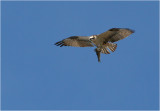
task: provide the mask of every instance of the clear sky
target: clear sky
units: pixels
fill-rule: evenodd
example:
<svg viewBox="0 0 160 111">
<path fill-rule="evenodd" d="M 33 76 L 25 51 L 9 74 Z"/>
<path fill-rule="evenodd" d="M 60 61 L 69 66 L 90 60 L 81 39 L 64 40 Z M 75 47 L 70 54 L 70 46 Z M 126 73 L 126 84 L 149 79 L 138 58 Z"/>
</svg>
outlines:
<svg viewBox="0 0 160 111">
<path fill-rule="evenodd" d="M 21 109 L 43 110 L 64 109 L 77 109 L 81 110 L 88 109 L 112 110 L 121 109 L 119 110 L 130 109 L 135 110 L 137 109 L 142 110 L 150 109 L 148 110 L 158 109 L 158 40 L 159 34 L 158 23 L 158 2 L 113 2 L 109 1 L 99 2 L 75 2 L 2 2 L 2 84 L 2 109 L 16 110 Z M 118 46 L 116 51 L 108 55 L 101 55 L 101 63 L 98 63 L 96 55 L 93 47 L 80 48 L 72 47 L 63 47 L 61 48 L 54 45 L 54 43 L 70 36 L 78 35 L 81 36 L 87 36 L 101 33 L 111 28 L 131 28 L 136 32 L 123 40 L 117 42 Z"/>
</svg>

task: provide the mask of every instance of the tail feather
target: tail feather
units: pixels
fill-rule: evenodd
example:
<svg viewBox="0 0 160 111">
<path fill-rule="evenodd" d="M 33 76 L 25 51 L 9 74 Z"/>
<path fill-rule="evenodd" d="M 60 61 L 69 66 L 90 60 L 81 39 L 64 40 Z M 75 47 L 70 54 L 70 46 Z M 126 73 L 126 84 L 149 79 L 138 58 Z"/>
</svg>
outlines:
<svg viewBox="0 0 160 111">
<path fill-rule="evenodd" d="M 112 43 L 108 43 L 107 48 L 111 49 L 109 50 L 113 52 L 116 50 L 117 46 L 117 44 Z"/>
<path fill-rule="evenodd" d="M 114 52 L 116 49 L 117 48 L 117 44 L 114 44 L 114 43 L 106 43 L 103 48 L 101 49 L 101 53 L 104 53 L 104 54 L 110 54 L 109 50 L 111 51 Z M 109 49 L 109 50 L 108 49 Z"/>
<path fill-rule="evenodd" d="M 104 53 L 104 54 L 110 54 L 110 51 L 114 52 L 116 49 L 117 48 L 117 44 L 114 44 L 114 43 L 107 43 L 107 44 L 105 44 L 106 45 L 100 48 L 97 48 L 95 50 L 98 59 L 98 62 L 100 62 L 100 53 Z M 109 50 L 111 50 L 109 51 Z"/>
<path fill-rule="evenodd" d="M 107 54 L 111 54 L 110 53 L 107 48 L 106 49 L 105 47 L 101 49 L 101 53 Z"/>
</svg>

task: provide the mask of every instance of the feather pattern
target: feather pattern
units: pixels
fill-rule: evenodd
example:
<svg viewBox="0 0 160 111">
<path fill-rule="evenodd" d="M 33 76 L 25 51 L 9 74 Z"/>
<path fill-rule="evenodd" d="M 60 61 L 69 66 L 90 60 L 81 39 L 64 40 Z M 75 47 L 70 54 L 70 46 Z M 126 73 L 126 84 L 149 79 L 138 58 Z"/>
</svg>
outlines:
<svg viewBox="0 0 160 111">
<path fill-rule="evenodd" d="M 68 38 L 61 40 L 63 41 L 56 42 L 55 45 L 62 47 L 62 46 L 66 46 L 81 47 L 93 47 L 92 43 L 89 41 L 89 37 L 87 36 L 73 36 Z"/>
<path fill-rule="evenodd" d="M 98 35 L 97 37 L 102 38 L 103 38 L 105 42 L 114 42 L 118 41 L 127 37 L 131 34 L 135 32 L 134 31 L 130 29 L 126 28 L 113 28 L 105 32 Z"/>
<path fill-rule="evenodd" d="M 111 51 L 114 52 L 116 49 L 117 48 L 117 44 L 114 44 L 114 43 L 109 43 L 110 42 L 106 43 L 103 48 L 102 48 L 101 53 L 104 53 L 104 54 L 110 54 L 109 50 Z M 108 49 L 109 49 L 109 50 Z"/>
</svg>

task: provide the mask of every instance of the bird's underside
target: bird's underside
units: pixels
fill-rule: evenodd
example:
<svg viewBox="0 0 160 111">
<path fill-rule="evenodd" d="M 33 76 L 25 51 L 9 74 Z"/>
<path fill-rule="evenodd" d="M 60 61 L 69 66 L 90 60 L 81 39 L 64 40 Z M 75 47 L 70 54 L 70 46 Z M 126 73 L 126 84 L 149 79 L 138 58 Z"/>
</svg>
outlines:
<svg viewBox="0 0 160 111">
<path fill-rule="evenodd" d="M 99 63 L 100 61 L 100 53 L 106 54 L 110 54 L 110 51 L 113 52 L 116 50 L 117 46 L 118 45 L 112 42 L 114 42 L 118 41 L 127 37 L 131 34 L 135 32 L 134 31 L 130 29 L 126 28 L 113 28 L 105 32 L 98 35 L 86 36 L 72 36 L 68 38 L 64 39 L 61 41 L 55 43 L 55 45 L 62 47 L 63 46 L 81 47 L 92 47 L 96 46 L 95 52 L 96 52 L 98 59 Z"/>
</svg>

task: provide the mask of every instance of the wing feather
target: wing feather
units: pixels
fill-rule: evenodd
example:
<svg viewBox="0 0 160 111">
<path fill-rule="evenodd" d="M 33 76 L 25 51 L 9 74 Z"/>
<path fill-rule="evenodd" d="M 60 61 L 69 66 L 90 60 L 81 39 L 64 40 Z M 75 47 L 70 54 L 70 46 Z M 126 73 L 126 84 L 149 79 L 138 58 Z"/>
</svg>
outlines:
<svg viewBox="0 0 160 111">
<path fill-rule="evenodd" d="M 118 41 L 127 37 L 131 34 L 135 32 L 134 31 L 130 29 L 126 28 L 113 28 L 103 33 L 98 35 L 98 37 L 99 37 L 103 38 L 105 42 L 114 42 Z"/>
<path fill-rule="evenodd" d="M 66 46 L 81 47 L 93 47 L 92 43 L 89 41 L 89 37 L 87 36 L 73 36 L 68 38 L 61 40 L 63 41 L 56 42 L 55 45 L 62 47 L 62 46 Z"/>
</svg>

